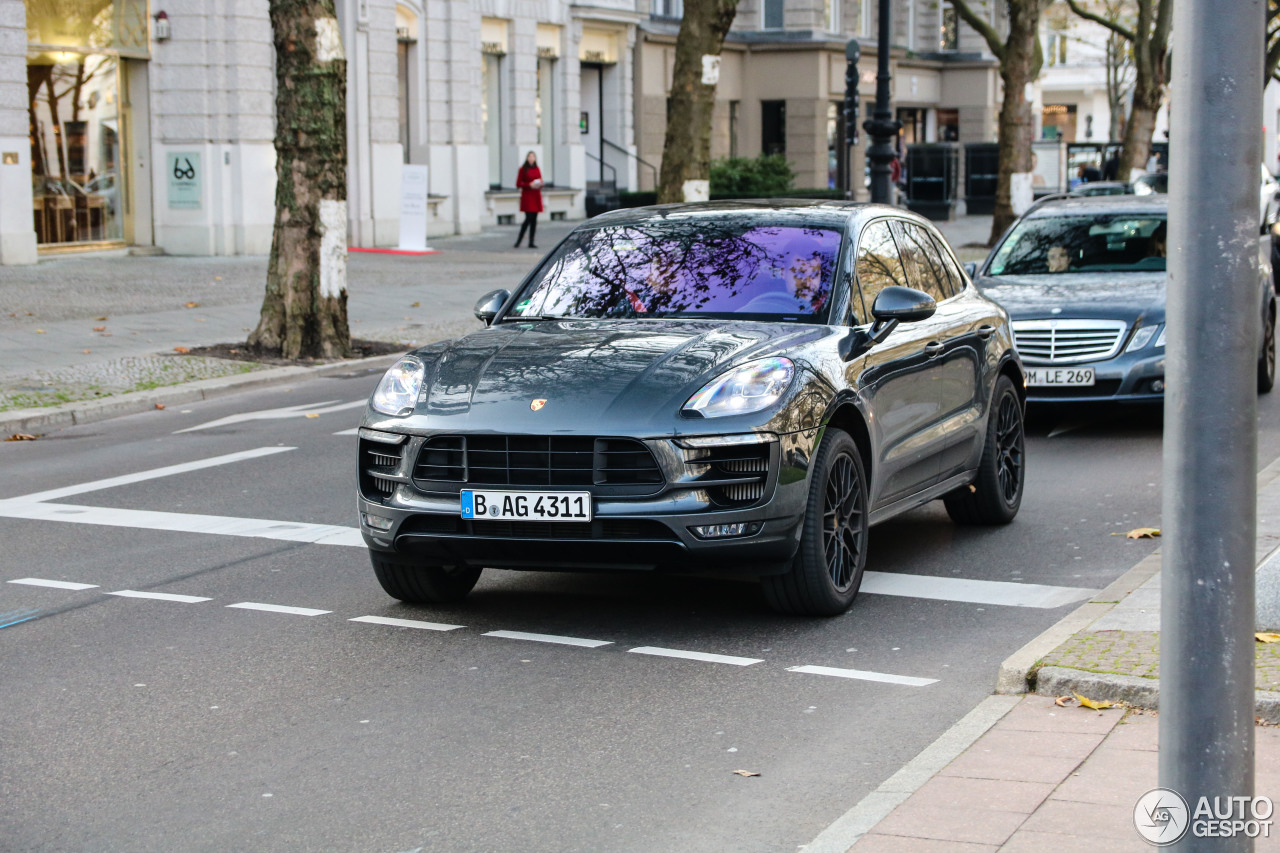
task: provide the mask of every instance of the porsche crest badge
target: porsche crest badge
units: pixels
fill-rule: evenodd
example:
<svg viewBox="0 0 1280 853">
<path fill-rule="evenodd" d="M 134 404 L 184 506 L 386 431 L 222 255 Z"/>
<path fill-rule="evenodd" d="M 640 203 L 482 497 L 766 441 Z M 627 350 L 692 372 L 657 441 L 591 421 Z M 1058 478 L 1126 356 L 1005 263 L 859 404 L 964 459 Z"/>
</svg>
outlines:
<svg viewBox="0 0 1280 853">
<path fill-rule="evenodd" d="M 531 401 L 530 405 L 530 409 L 535 412 L 539 411 L 546 405 L 547 401 L 545 398 L 539 398 Z"/>
</svg>

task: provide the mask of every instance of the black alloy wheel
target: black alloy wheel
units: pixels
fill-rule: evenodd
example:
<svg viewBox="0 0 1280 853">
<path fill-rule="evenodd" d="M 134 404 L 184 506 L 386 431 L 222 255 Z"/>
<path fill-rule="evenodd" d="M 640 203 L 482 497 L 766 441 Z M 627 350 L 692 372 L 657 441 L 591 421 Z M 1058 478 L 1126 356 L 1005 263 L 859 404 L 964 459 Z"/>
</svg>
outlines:
<svg viewBox="0 0 1280 853">
<path fill-rule="evenodd" d="M 840 429 L 828 427 L 812 462 L 808 499 L 798 552 L 785 573 L 761 578 L 766 598 L 772 608 L 783 613 L 813 616 L 833 616 L 842 614 L 853 604 L 861 584 L 866 562 L 868 538 L 868 486 L 860 450 L 851 437 Z"/>
<path fill-rule="evenodd" d="M 1002 374 L 997 380 L 988 422 L 986 441 L 975 481 L 945 496 L 944 502 L 949 515 L 957 523 L 979 525 L 1005 524 L 1013 520 L 1019 510 L 1025 483 L 1025 449 L 1024 406 L 1011 380 Z"/>
<path fill-rule="evenodd" d="M 1274 301 L 1269 307 L 1264 325 L 1263 350 L 1259 357 L 1258 366 L 1257 387 L 1258 393 L 1269 393 L 1273 388 L 1275 383 L 1276 361 L 1276 311 Z"/>
</svg>

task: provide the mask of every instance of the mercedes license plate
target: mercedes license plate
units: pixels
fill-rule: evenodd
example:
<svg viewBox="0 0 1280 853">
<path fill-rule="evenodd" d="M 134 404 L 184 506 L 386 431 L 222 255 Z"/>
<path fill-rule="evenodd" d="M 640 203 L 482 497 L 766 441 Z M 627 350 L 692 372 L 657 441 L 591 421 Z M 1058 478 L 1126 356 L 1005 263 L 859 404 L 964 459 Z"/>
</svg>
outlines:
<svg viewBox="0 0 1280 853">
<path fill-rule="evenodd" d="M 461 518 L 468 519 L 554 521 L 592 521 L 592 501 L 590 492 L 523 492 L 463 490 L 461 494 Z"/>
<path fill-rule="evenodd" d="M 1028 368 L 1027 373 L 1027 386 L 1093 386 L 1095 382 L 1095 373 L 1093 368 Z"/>
</svg>

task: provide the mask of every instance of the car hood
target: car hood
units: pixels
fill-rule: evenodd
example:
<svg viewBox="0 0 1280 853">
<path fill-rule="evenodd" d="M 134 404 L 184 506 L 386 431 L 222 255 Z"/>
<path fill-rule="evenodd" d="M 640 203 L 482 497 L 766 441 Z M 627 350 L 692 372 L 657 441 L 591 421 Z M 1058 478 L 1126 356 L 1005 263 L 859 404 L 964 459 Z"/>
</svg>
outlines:
<svg viewBox="0 0 1280 853">
<path fill-rule="evenodd" d="M 697 389 L 734 363 L 771 355 L 832 334 L 828 327 L 773 323 L 644 320 L 544 321 L 500 324 L 461 339 L 425 348 L 416 353 L 426 364 L 426 396 L 406 426 L 430 429 L 459 429 L 546 434 L 569 432 L 604 434 L 706 432 L 707 421 L 680 419 L 678 410 Z M 546 401 L 535 411 L 532 406 L 535 400 Z"/>
<path fill-rule="evenodd" d="M 1014 320 L 1046 318 L 1096 318 L 1121 319 L 1131 323 L 1140 318 L 1150 321 L 1161 321 L 1164 315 L 1166 294 L 1166 274 L 1162 272 L 1091 273 L 1015 276 L 980 277 L 975 283 L 983 293 L 1003 306 Z"/>
</svg>

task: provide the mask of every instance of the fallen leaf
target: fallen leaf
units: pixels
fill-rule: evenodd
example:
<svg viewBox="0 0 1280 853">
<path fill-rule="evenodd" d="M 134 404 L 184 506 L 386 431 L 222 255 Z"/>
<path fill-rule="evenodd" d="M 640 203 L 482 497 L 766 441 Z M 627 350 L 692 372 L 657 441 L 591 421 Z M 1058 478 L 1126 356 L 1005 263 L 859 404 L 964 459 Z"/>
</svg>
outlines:
<svg viewBox="0 0 1280 853">
<path fill-rule="evenodd" d="M 214 276 L 214 281 L 221 281 L 223 277 L 219 276 Z"/>
<path fill-rule="evenodd" d="M 34 316 L 33 313 L 34 312 L 25 312 L 25 315 L 28 316 Z"/>
<path fill-rule="evenodd" d="M 177 346 L 172 349 L 176 352 L 182 354 L 186 354 L 190 352 L 190 348 L 183 346 Z"/>
<path fill-rule="evenodd" d="M 1280 633 L 1264 632 L 1255 633 L 1255 637 L 1257 641 L 1266 644 L 1280 642 Z"/>
<path fill-rule="evenodd" d="M 163 410 L 166 408 L 165 404 L 160 403 L 156 403 L 155 405 L 155 409 L 158 410 Z"/>
<path fill-rule="evenodd" d="M 1073 701 L 1071 696 L 1060 696 L 1055 699 L 1055 704 L 1060 707 L 1069 707 L 1071 702 Z"/>
<path fill-rule="evenodd" d="M 195 302 L 187 302 L 185 307 L 189 309 L 199 307 L 199 303 Z"/>
<path fill-rule="evenodd" d="M 95 326 L 92 330 L 96 332 L 101 332 L 106 330 L 106 326 Z"/>
<path fill-rule="evenodd" d="M 228 350 L 229 354 L 236 355 L 234 354 L 239 354 L 239 350 L 234 348 Z"/>
<path fill-rule="evenodd" d="M 34 331 L 38 334 L 46 334 L 45 330 L 41 329 L 37 329 Z"/>
<path fill-rule="evenodd" d="M 105 332 L 104 333 L 100 333 L 100 336 L 105 337 L 111 337 L 113 333 Z"/>
<path fill-rule="evenodd" d="M 101 316 L 103 317 L 99 317 L 95 318 L 95 321 L 100 322 L 104 322 L 108 320 L 108 316 Z"/>
<path fill-rule="evenodd" d="M 1131 530 L 1124 534 L 1127 539 L 1153 539 L 1161 536 L 1161 530 L 1156 528 L 1146 527 Z"/>
<path fill-rule="evenodd" d="M 1080 704 L 1083 707 L 1095 710 L 1101 710 L 1114 707 L 1114 703 L 1107 701 L 1096 701 L 1088 698 L 1080 694 L 1076 693 L 1075 698 Z"/>
<path fill-rule="evenodd" d="M 415 308 L 421 307 L 420 306 L 420 302 L 413 302 L 410 307 Z"/>
<path fill-rule="evenodd" d="M 38 439 L 35 435 L 23 433 L 16 433 L 7 437 L 4 441 L 33 441 Z"/>
<path fill-rule="evenodd" d="M 319 413 L 306 413 L 305 417 L 310 419 L 314 419 L 319 417 Z"/>
<path fill-rule="evenodd" d="M 761 774 L 757 772 L 738 769 L 740 770 L 731 771 L 735 774 L 745 777 L 759 777 Z"/>
<path fill-rule="evenodd" d="M 88 349 L 84 349 L 83 348 L 82 353 L 86 354 L 90 354 L 92 350 Z"/>
</svg>

